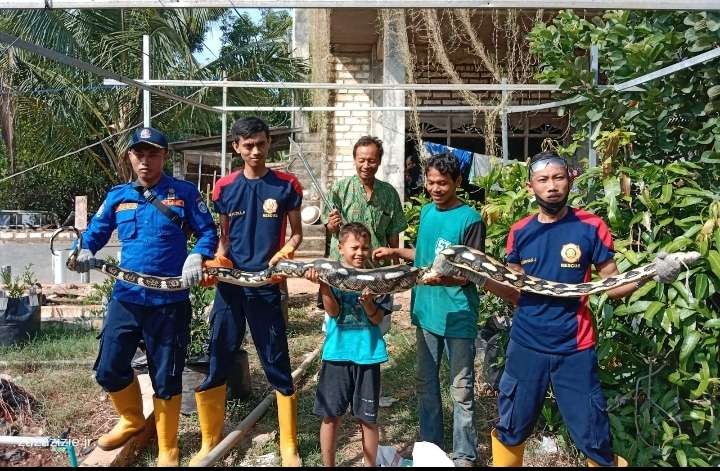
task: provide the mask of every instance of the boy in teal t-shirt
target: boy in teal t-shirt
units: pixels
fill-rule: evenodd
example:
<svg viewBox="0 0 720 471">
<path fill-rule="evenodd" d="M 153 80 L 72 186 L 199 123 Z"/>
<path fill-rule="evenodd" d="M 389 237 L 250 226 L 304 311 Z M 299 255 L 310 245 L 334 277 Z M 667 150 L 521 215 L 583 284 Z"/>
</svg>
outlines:
<svg viewBox="0 0 720 471">
<path fill-rule="evenodd" d="M 359 420 L 362 429 L 364 462 L 366 466 L 375 466 L 379 438 L 377 420 L 380 385 L 380 364 L 388 360 L 386 347 L 379 325 L 386 313 L 391 311 L 390 299 L 387 295 L 377 298 L 366 292 L 361 294 L 341 291 L 319 281 L 317 273 L 311 268 L 306 275 L 309 280 L 320 283 L 320 291 L 324 307 L 328 315 L 325 341 L 323 347 L 322 363 L 313 412 L 322 418 L 320 433 L 320 444 L 324 466 L 334 466 L 337 430 L 350 404 L 353 416 Z M 366 227 L 358 223 L 351 223 L 343 226 L 339 233 L 339 249 L 343 264 L 362 269 L 369 255 L 370 233 Z"/>
<path fill-rule="evenodd" d="M 439 372 L 443 351 L 447 351 L 452 386 L 450 390 L 453 403 L 453 459 L 456 466 L 472 466 L 477 458 L 477 440 L 473 417 L 474 409 L 474 363 L 479 303 L 477 286 L 460 277 L 435 277 L 414 288 L 411 305 L 412 321 L 416 328 L 416 382 L 421 441 L 429 441 L 443 447 L 443 424 Z M 461 182 L 460 170 L 456 158 L 449 154 L 433 155 L 426 163 L 425 186 L 433 201 L 421 209 L 416 249 L 377 248 L 373 254 L 373 258 L 380 259 L 398 256 L 406 260 L 413 260 L 416 267 L 431 266 L 437 253 L 451 245 L 461 245 L 484 250 L 485 229 L 481 216 L 457 197 L 456 191 Z M 488 280 L 484 286 L 502 297 L 510 296 L 510 290 Z"/>
</svg>

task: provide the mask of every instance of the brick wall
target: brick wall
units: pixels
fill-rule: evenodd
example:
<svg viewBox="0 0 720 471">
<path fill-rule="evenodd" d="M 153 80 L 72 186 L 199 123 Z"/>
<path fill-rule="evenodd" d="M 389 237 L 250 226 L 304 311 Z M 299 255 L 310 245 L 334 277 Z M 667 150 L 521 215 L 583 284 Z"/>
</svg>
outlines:
<svg viewBox="0 0 720 471">
<path fill-rule="evenodd" d="M 369 111 L 347 111 L 339 110 L 334 113 L 330 126 L 329 135 L 334 141 L 334 158 L 329 159 L 328 176 L 328 184 L 331 185 L 334 181 L 355 174 L 352 153 L 353 146 L 360 137 L 371 134 L 372 122 Z M 339 53 L 334 58 L 334 82 L 341 84 L 369 83 L 371 74 L 370 52 L 366 53 Z M 371 92 L 367 90 L 346 90 L 340 89 L 331 94 L 331 103 L 338 107 L 348 107 L 371 106 Z"/>
<path fill-rule="evenodd" d="M 368 111 L 337 110 L 332 116 L 328 131 L 328 162 L 326 183 L 328 188 L 337 180 L 355 174 L 352 155 L 352 148 L 357 139 L 364 135 L 373 134 L 373 114 Z M 330 80 L 340 84 L 374 83 L 382 81 L 381 71 L 373 74 L 372 52 L 349 52 L 343 51 L 334 53 L 332 68 L 333 75 Z M 380 95 L 367 90 L 340 90 L 330 92 L 330 104 L 340 108 L 345 107 L 370 106 L 374 103 L 381 104 Z M 435 91 L 417 91 L 420 106 L 443 105 L 467 105 L 460 91 Z M 465 83 L 496 83 L 491 73 L 475 63 L 458 63 L 454 66 Z M 418 83 L 451 83 L 449 79 L 439 65 L 432 62 L 417 62 L 415 76 Z M 510 104 L 532 104 L 551 101 L 550 92 L 534 92 L 513 93 Z M 500 92 L 475 92 L 480 100 L 493 103 L 495 96 L 499 97 Z"/>
<path fill-rule="evenodd" d="M 458 105 L 467 105 L 461 92 L 455 91 L 417 91 L 419 106 Z M 479 65 L 472 63 L 459 63 L 454 66 L 464 83 L 473 84 L 491 84 L 496 82 L 491 73 Z M 415 74 L 417 83 L 424 84 L 440 84 L 451 83 L 450 79 L 438 64 L 430 64 L 417 64 Z M 513 93 L 510 104 L 515 105 L 521 104 L 526 105 L 552 101 L 549 92 L 534 92 Z M 500 92 L 480 91 L 482 92 L 472 92 L 482 101 L 490 100 L 500 95 Z"/>
</svg>

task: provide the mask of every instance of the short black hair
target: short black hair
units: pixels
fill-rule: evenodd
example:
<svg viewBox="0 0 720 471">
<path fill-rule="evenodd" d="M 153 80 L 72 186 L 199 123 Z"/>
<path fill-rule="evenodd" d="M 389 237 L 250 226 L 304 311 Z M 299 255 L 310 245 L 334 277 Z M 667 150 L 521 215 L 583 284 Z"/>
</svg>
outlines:
<svg viewBox="0 0 720 471">
<path fill-rule="evenodd" d="M 233 125 L 231 130 L 233 141 L 237 141 L 241 138 L 248 138 L 255 134 L 263 132 L 269 140 L 270 136 L 270 129 L 266 122 L 257 117 L 248 117 L 236 121 Z"/>
<path fill-rule="evenodd" d="M 425 176 L 431 168 L 433 168 L 443 175 L 451 176 L 452 180 L 456 180 L 461 176 L 460 167 L 457 158 L 452 154 L 448 152 L 437 154 L 433 155 L 427 160 L 425 170 Z"/>
<path fill-rule="evenodd" d="M 384 153 L 383 144 L 382 140 L 376 137 L 370 136 L 362 136 L 355 144 L 353 148 L 353 158 L 355 158 L 356 152 L 357 147 L 363 147 L 371 145 L 375 145 L 377 149 L 378 155 L 378 159 L 381 160 Z"/>
<path fill-rule="evenodd" d="M 370 232 L 365 225 L 360 223 L 354 222 L 345 224 L 340 228 L 339 236 L 338 238 L 340 243 L 343 243 L 349 234 L 353 234 L 358 240 L 363 239 L 369 243 L 371 242 L 371 236 Z"/>
</svg>

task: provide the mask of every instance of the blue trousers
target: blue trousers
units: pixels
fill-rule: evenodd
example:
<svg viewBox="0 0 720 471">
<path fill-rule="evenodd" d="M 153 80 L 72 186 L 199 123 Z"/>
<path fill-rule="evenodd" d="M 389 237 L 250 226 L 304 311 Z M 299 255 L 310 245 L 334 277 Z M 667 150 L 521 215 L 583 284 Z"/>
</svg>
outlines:
<svg viewBox="0 0 720 471">
<path fill-rule="evenodd" d="M 203 391 L 226 383 L 228 375 L 227 368 L 233 364 L 232 359 L 235 352 L 241 346 L 245 333 L 246 320 L 249 326 L 255 347 L 267 378 L 271 385 L 284 395 L 292 395 L 294 391 L 290 365 L 285 323 L 282 312 L 279 288 L 275 285 L 253 288 L 242 287 L 225 283 L 218 283 L 214 302 L 210 317 L 211 329 L 209 374 L 196 391 Z"/>
<path fill-rule="evenodd" d="M 496 428 L 500 441 L 506 445 L 513 446 L 524 442 L 531 433 L 544 401 L 550 383 L 563 419 L 576 446 L 589 458 L 604 466 L 613 466 L 613 457 L 606 401 L 600 386 L 597 370 L 597 358 L 594 348 L 563 355 L 537 352 L 510 341 L 506 355 L 505 371 L 500 379 L 498 403 L 500 418 Z"/>
<path fill-rule="evenodd" d="M 168 399 L 182 392 L 182 372 L 184 368 L 190 328 L 191 308 L 189 301 L 156 306 L 145 306 L 112 299 L 109 303 L 104 325 L 101 333 L 99 353 L 94 367 L 97 381 L 108 392 L 117 392 L 127 387 L 133 381 L 134 373 L 131 367 L 131 362 L 141 339 L 145 342 L 150 375 L 156 398 Z"/>
</svg>

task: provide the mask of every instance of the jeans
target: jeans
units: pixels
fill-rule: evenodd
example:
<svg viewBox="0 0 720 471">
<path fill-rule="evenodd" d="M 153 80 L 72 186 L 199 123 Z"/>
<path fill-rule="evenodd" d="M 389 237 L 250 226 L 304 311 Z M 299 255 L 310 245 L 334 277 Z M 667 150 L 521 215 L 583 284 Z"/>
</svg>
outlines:
<svg viewBox="0 0 720 471">
<path fill-rule="evenodd" d="M 416 375 L 416 388 L 418 396 L 418 410 L 420 426 L 420 440 L 434 443 L 442 448 L 443 444 L 443 419 L 439 377 L 439 370 L 444 349 L 446 348 L 452 383 L 450 389 L 453 405 L 453 459 L 475 461 L 477 457 L 477 437 L 474 421 L 474 369 L 475 347 L 474 339 L 449 338 L 434 334 L 417 326 L 416 335 L 417 358 Z"/>
</svg>

